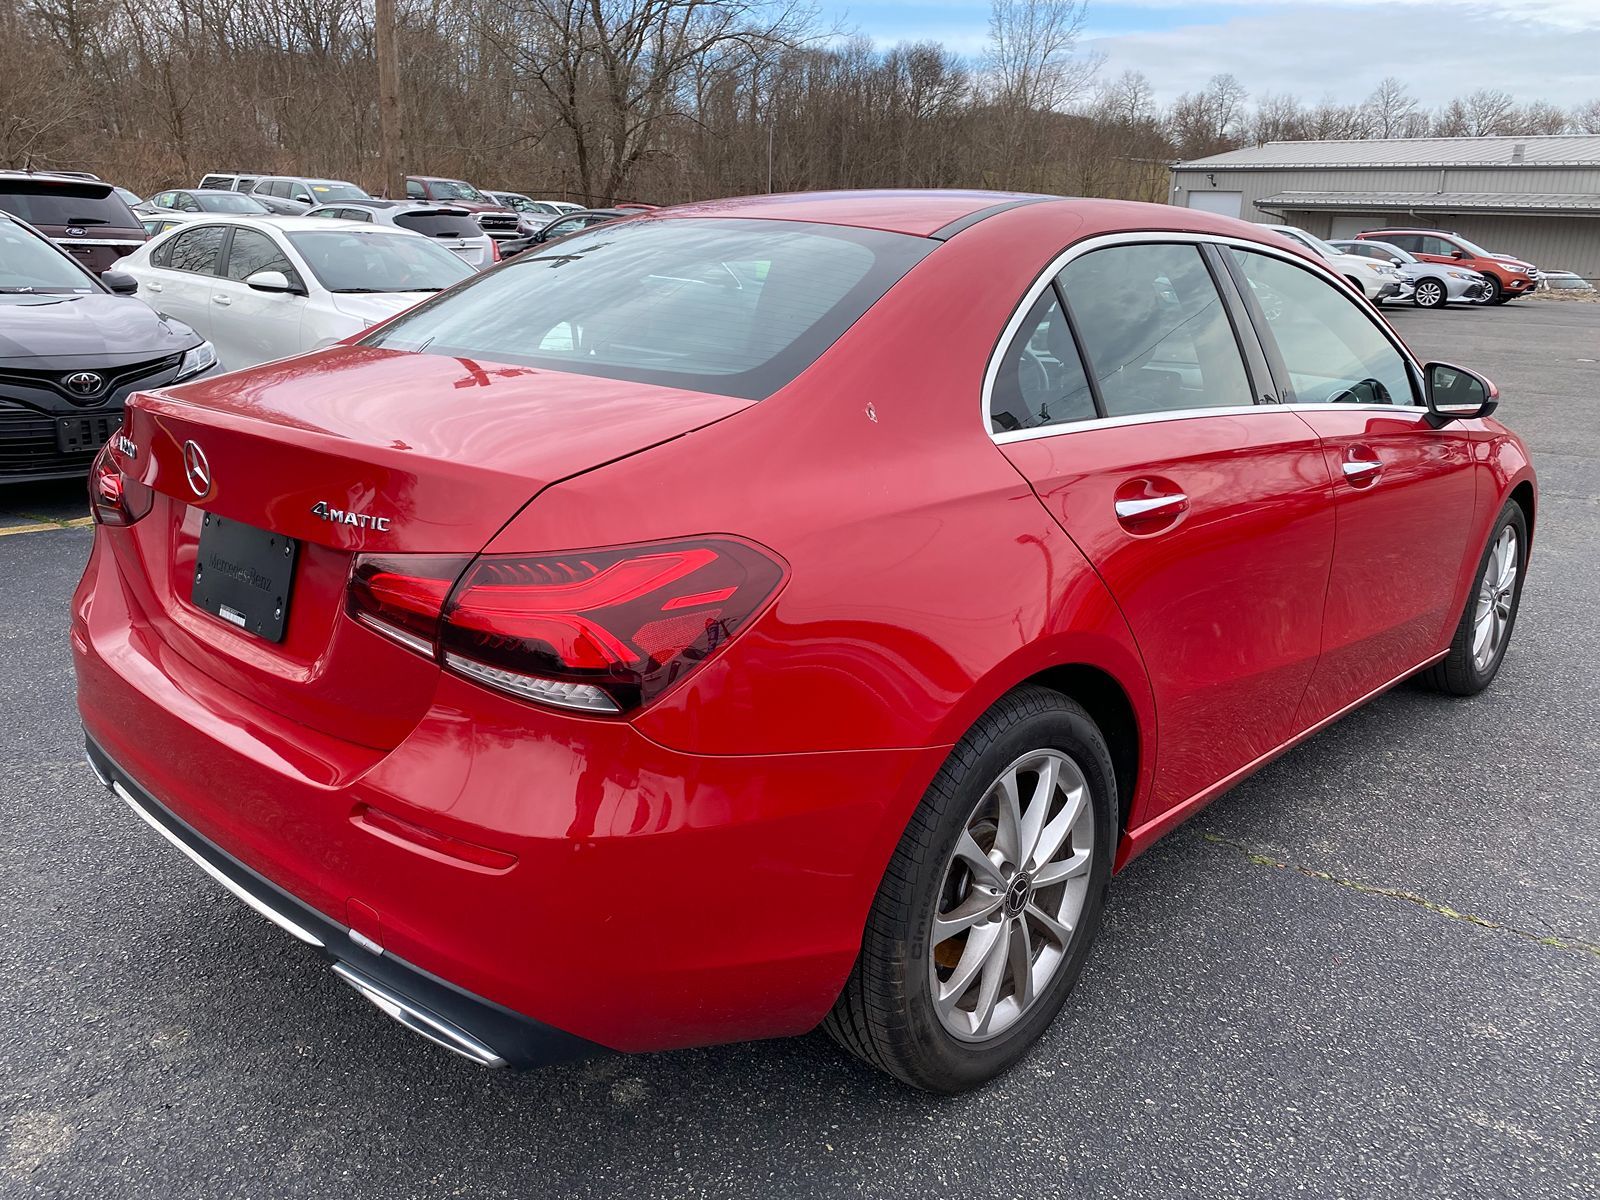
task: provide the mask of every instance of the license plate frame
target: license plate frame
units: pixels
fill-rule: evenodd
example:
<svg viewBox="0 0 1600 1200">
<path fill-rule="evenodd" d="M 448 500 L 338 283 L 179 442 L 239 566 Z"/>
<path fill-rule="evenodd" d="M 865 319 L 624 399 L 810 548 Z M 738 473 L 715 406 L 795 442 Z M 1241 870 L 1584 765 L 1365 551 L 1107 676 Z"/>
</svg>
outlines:
<svg viewBox="0 0 1600 1200">
<path fill-rule="evenodd" d="M 202 514 L 191 593 L 191 604 L 236 628 L 273 643 L 281 642 L 285 634 L 299 545 L 294 539 L 207 512 Z"/>
<path fill-rule="evenodd" d="M 122 425 L 124 415 L 120 410 L 109 413 L 89 413 L 78 415 L 62 416 L 57 419 L 56 436 L 58 452 L 65 454 L 73 454 L 97 451 L 111 438 Z"/>
</svg>

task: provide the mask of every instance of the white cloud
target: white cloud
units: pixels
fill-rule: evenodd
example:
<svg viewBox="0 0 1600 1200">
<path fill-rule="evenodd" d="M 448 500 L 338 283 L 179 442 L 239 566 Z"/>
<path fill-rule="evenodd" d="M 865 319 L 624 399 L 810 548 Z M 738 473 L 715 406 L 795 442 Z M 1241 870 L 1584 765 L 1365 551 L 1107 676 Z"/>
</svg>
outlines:
<svg viewBox="0 0 1600 1200">
<path fill-rule="evenodd" d="M 1505 90 L 1523 102 L 1539 99 L 1566 106 L 1600 97 L 1600 5 L 1593 0 L 1561 0 L 1537 6 L 1539 15 L 1585 9 L 1587 26 L 1558 32 L 1533 16 L 1535 6 L 1522 0 L 1500 0 L 1472 7 L 1387 0 L 1342 0 L 1336 3 L 1295 3 L 1290 0 L 1256 0 L 1251 12 L 1219 23 L 1094 37 L 1091 29 L 1084 48 L 1105 54 L 1107 75 L 1134 68 L 1149 76 L 1160 103 L 1201 87 L 1212 75 L 1230 71 L 1257 97 L 1269 93 L 1291 93 L 1313 102 L 1326 98 L 1346 103 L 1362 100 L 1384 76 L 1400 76 L 1425 106 L 1435 106 L 1483 87 Z M 1169 0 L 1135 0 L 1145 5 L 1165 5 Z"/>
</svg>

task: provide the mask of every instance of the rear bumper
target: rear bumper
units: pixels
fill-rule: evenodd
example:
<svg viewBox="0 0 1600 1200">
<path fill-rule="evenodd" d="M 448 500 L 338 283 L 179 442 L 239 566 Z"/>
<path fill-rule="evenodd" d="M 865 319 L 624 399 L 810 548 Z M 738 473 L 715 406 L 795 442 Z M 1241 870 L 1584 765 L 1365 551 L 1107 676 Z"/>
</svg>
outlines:
<svg viewBox="0 0 1600 1200">
<path fill-rule="evenodd" d="M 621 1051 L 660 1050 L 806 1032 L 828 1012 L 858 952 L 863 927 L 886 862 L 948 747 L 756 755 L 698 755 L 661 746 L 624 722 L 541 711 L 440 672 L 426 712 L 391 750 L 360 746 L 272 711 L 187 662 L 161 635 L 161 621 L 143 612 L 108 543 L 135 531 L 100 527 L 73 605 L 71 640 L 80 714 L 101 768 L 172 828 L 175 822 L 274 889 L 272 907 L 319 934 L 326 952 L 356 972 L 372 967 L 363 938 L 445 987 L 464 1005 L 477 998 L 530 1023 L 519 1040 L 544 1055 L 563 1038 Z M 512 1062 L 519 1059 L 464 1016 L 458 1022 Z M 386 982 L 427 1008 L 432 998 L 391 979 Z M 490 852 L 489 862 L 449 852 L 464 845 Z M 406 836 L 406 829 L 442 836 L 445 846 Z"/>
<path fill-rule="evenodd" d="M 185 823 L 122 768 L 91 737 L 86 739 L 86 757 L 98 780 L 121 799 L 152 828 L 234 896 L 292 936 L 323 954 L 341 979 L 393 1019 L 429 1039 L 483 1066 L 527 1067 L 584 1057 L 602 1049 L 594 1044 L 538 1022 L 457 987 L 387 952 L 275 885 Z"/>
</svg>

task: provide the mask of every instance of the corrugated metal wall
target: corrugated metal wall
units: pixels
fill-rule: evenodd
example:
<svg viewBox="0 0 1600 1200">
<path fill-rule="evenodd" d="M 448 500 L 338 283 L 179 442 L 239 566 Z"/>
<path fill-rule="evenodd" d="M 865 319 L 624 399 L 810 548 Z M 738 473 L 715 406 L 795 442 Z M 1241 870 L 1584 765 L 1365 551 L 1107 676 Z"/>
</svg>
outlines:
<svg viewBox="0 0 1600 1200">
<path fill-rule="evenodd" d="M 1189 191 L 1241 191 L 1241 217 L 1260 223 L 1281 223 L 1278 215 L 1260 211 L 1255 201 L 1286 191 L 1331 192 L 1467 192 L 1600 194 L 1600 168 L 1523 170 L 1515 168 L 1394 169 L 1311 169 L 1215 170 L 1214 187 L 1203 170 L 1174 171 L 1170 203 L 1187 208 Z M 1365 217 L 1362 228 L 1393 226 L 1439 227 L 1453 230 L 1493 251 L 1519 255 L 1543 268 L 1569 270 L 1600 281 L 1600 218 L 1531 214 L 1526 216 L 1390 212 L 1374 213 L 1351 209 L 1336 215 Z M 1286 213 L 1281 219 L 1323 237 L 1331 236 L 1334 213 L 1324 210 Z"/>
</svg>

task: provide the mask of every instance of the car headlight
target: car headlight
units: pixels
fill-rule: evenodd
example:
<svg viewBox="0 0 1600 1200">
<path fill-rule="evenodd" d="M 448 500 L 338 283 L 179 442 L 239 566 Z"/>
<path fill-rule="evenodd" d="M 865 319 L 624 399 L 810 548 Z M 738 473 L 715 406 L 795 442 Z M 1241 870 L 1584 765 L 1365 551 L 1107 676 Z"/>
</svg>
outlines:
<svg viewBox="0 0 1600 1200">
<path fill-rule="evenodd" d="M 1382 274 L 1388 274 L 1392 272 L 1392 268 L 1379 263 L 1369 261 L 1361 264 L 1367 269 L 1375 273 Z"/>
<path fill-rule="evenodd" d="M 184 353 L 175 382 L 189 378 L 215 366 L 218 360 L 215 348 L 209 341 L 204 341 Z"/>
<path fill-rule="evenodd" d="M 1524 267 L 1507 264 L 1505 264 L 1504 268 L 1508 273 L 1517 274 L 1522 274 L 1526 272 Z"/>
<path fill-rule="evenodd" d="M 1452 270 L 1446 272 L 1448 277 L 1456 280 L 1469 281 L 1475 277 L 1472 273 Z"/>
</svg>

